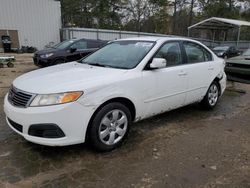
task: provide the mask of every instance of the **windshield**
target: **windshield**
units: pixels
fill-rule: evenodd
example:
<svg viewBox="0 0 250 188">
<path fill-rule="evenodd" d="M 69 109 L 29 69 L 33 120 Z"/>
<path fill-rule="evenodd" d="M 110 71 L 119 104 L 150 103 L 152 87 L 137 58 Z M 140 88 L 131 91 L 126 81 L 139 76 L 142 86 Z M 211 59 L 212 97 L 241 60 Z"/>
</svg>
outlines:
<svg viewBox="0 0 250 188">
<path fill-rule="evenodd" d="M 81 59 L 82 63 L 84 63 L 98 66 L 109 67 L 125 69 L 131 69 L 137 66 L 140 62 L 146 55 L 151 49 L 154 45 L 154 42 L 142 41 L 117 41 L 109 44 L 105 46 L 99 50 L 82 60 Z"/>
<path fill-rule="evenodd" d="M 245 56 L 250 56 L 250 49 L 249 49 L 245 51 L 242 55 Z"/>
<path fill-rule="evenodd" d="M 230 48 L 227 46 L 219 46 L 214 48 L 213 49 L 213 50 L 224 51 L 228 50 Z"/>
<path fill-rule="evenodd" d="M 64 41 L 53 46 L 52 48 L 60 49 L 64 49 L 71 45 L 72 43 L 73 45 L 74 40 L 68 40 Z"/>
</svg>

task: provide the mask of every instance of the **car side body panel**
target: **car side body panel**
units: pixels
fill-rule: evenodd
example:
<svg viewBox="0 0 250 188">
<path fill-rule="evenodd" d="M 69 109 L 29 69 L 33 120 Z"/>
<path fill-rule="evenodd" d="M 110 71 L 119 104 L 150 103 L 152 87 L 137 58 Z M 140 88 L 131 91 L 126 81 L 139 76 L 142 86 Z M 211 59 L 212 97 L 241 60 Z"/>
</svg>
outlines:
<svg viewBox="0 0 250 188">
<path fill-rule="evenodd" d="M 56 105 L 40 107 L 29 107 L 25 109 L 20 109 L 11 105 L 6 96 L 4 103 L 4 109 L 7 116 L 17 123 L 21 123 L 24 127 L 24 132 L 20 134 L 30 141 L 46 145 L 67 145 L 85 142 L 87 130 L 91 119 L 96 111 L 101 105 L 110 100 L 116 98 L 125 98 L 129 100 L 134 104 L 136 113 L 134 121 L 138 121 L 191 103 L 201 101 L 213 80 L 217 79 L 220 84 L 222 94 L 226 85 L 226 77 L 224 71 L 224 60 L 219 58 L 209 49 L 202 44 L 193 40 L 181 38 L 172 38 L 171 37 L 154 39 L 148 38 L 138 38 L 133 40 L 150 40 L 155 42 L 155 45 L 136 67 L 128 70 L 93 66 L 74 62 L 66 64 L 38 70 L 21 76 L 12 83 L 18 89 L 36 94 L 47 94 L 74 91 L 83 91 L 84 93 L 76 102 L 60 105 Z M 185 60 L 181 65 L 152 70 L 147 70 L 146 67 L 157 51 L 164 43 L 169 41 L 191 41 L 207 49 L 213 55 L 213 61 L 194 64 L 185 64 Z M 27 134 L 28 128 L 31 124 L 42 123 L 49 123 L 56 123 L 65 133 L 66 137 L 58 139 L 52 140 L 31 136 Z M 7 120 L 11 128 L 13 128 Z"/>
</svg>

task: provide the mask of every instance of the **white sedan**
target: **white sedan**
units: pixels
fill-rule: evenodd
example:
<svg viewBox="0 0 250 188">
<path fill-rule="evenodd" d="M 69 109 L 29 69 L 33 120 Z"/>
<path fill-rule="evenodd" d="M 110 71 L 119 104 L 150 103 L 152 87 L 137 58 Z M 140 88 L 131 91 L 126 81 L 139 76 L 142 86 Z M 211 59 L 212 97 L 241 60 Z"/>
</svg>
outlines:
<svg viewBox="0 0 250 188">
<path fill-rule="evenodd" d="M 95 148 L 102 151 L 109 151 L 120 145 L 128 133 L 131 123 L 174 109 L 199 101 L 205 108 L 210 109 L 215 107 L 226 86 L 226 76 L 224 72 L 224 60 L 220 59 L 208 48 L 199 42 L 185 38 L 169 37 L 144 37 L 118 40 L 111 42 L 91 55 L 79 61 L 37 70 L 24 74 L 16 79 L 5 98 L 4 105 L 7 123 L 14 131 L 23 136 L 26 140 L 43 145 L 60 146 L 82 143 L 88 139 Z"/>
</svg>

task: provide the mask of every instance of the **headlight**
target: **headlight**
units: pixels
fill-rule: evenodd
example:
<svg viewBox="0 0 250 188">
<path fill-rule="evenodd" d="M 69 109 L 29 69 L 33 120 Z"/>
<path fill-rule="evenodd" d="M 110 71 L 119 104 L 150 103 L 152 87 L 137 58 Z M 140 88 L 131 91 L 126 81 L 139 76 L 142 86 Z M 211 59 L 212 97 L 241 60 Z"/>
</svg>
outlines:
<svg viewBox="0 0 250 188">
<path fill-rule="evenodd" d="M 38 95 L 34 98 L 30 105 L 30 106 L 34 107 L 35 106 L 43 106 L 52 105 L 63 104 L 76 101 L 83 93 L 84 92 L 79 91 L 77 92 L 70 92 L 54 94 L 50 94 Z"/>
<path fill-rule="evenodd" d="M 41 58 L 46 58 L 50 57 L 54 55 L 53 53 L 50 53 L 46 54 L 40 55 Z"/>
</svg>

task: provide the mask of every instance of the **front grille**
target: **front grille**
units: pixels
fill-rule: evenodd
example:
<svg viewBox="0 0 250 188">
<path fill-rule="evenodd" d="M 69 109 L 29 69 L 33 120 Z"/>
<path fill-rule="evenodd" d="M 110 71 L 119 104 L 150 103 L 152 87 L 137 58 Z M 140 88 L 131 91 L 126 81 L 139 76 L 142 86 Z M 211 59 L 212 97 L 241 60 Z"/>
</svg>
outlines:
<svg viewBox="0 0 250 188">
<path fill-rule="evenodd" d="M 18 131 L 22 133 L 23 131 L 23 126 L 15 122 L 8 118 L 8 120 L 12 127 Z"/>
<path fill-rule="evenodd" d="M 33 98 L 34 95 L 20 90 L 12 86 L 9 91 L 8 95 L 8 99 L 11 104 L 17 107 L 21 107 L 24 108 L 28 106 Z"/>
<path fill-rule="evenodd" d="M 249 69 L 250 68 L 250 64 L 248 65 L 249 64 L 244 64 L 230 63 L 226 63 L 226 66 L 229 67 L 243 68 Z"/>
</svg>

